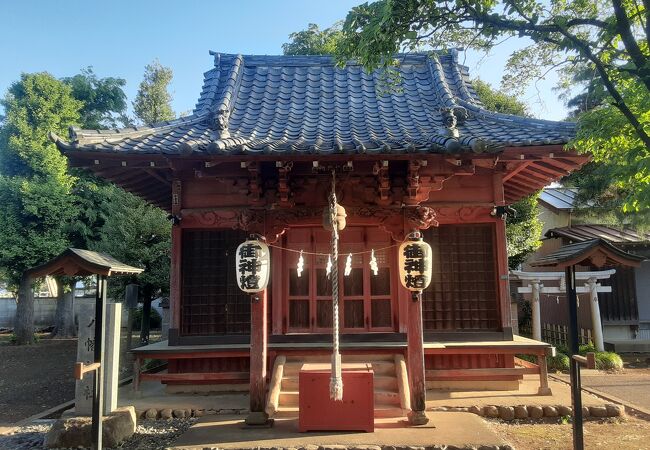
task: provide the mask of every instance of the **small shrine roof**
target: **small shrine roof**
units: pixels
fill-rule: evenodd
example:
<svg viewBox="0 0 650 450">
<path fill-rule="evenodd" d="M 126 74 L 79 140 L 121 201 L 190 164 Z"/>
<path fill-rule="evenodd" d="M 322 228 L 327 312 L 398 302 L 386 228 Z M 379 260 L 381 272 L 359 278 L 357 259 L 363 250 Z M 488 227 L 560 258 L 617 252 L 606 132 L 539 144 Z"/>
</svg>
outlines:
<svg viewBox="0 0 650 450">
<path fill-rule="evenodd" d="M 650 235 L 641 233 L 631 229 L 623 229 L 602 225 L 575 225 L 568 227 L 556 228 L 548 230 L 545 235 L 548 238 L 553 238 L 562 237 L 574 242 L 582 242 L 595 239 L 603 239 L 610 243 L 617 245 L 637 245 L 639 244 L 650 245 Z"/>
<path fill-rule="evenodd" d="M 143 269 L 124 264 L 108 254 L 83 249 L 69 248 L 45 264 L 30 269 L 26 272 L 31 276 L 36 278 L 48 275 L 87 276 L 95 274 L 108 276 L 115 275 L 140 274 Z"/>
<path fill-rule="evenodd" d="M 146 126 L 113 130 L 91 130 L 71 129 L 68 140 L 52 136 L 62 151 L 144 155 L 289 154 L 393 153 L 408 152 L 437 153 L 470 153 L 497 152 L 506 147 L 540 146 L 567 143 L 575 133 L 575 124 L 520 117 L 487 111 L 481 104 L 470 82 L 468 68 L 458 63 L 456 51 L 397 55 L 399 76 L 396 86 L 387 85 L 385 71 L 367 72 L 355 62 L 339 68 L 330 56 L 248 56 L 214 53 L 214 67 L 204 74 L 203 87 L 196 107 L 191 115 L 176 120 Z"/>
<path fill-rule="evenodd" d="M 532 261 L 530 265 L 534 267 L 565 267 L 580 264 L 589 264 L 598 267 L 620 265 L 638 267 L 645 258 L 644 257 L 632 254 L 619 249 L 603 239 L 592 239 L 584 241 L 566 245 L 551 253 Z"/>
</svg>

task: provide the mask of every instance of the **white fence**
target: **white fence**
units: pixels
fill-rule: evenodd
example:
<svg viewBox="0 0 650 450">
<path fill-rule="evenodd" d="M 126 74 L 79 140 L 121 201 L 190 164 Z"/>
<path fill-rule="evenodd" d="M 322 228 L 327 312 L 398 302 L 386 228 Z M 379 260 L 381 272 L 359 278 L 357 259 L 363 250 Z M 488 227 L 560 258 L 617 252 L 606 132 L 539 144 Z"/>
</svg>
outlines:
<svg viewBox="0 0 650 450">
<path fill-rule="evenodd" d="M 54 324 L 56 307 L 56 298 L 36 297 L 34 300 L 34 322 L 36 327 L 46 327 Z M 5 328 L 13 328 L 17 305 L 15 299 L 11 298 L 0 298 L 0 327 Z M 94 298 L 82 297 L 76 297 L 74 301 L 75 317 L 77 313 L 79 305 L 86 302 L 94 302 Z"/>
</svg>

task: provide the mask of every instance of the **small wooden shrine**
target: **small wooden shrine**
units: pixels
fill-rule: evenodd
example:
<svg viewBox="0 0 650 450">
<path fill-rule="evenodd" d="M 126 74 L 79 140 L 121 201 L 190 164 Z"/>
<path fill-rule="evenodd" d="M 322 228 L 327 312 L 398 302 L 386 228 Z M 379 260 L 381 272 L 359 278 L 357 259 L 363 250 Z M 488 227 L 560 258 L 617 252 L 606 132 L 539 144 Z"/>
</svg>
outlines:
<svg viewBox="0 0 650 450">
<path fill-rule="evenodd" d="M 339 234 L 340 331 L 342 360 L 372 363 L 375 376 L 375 416 L 401 415 L 424 407 L 424 388 L 515 388 L 525 372 L 540 374 L 541 392 L 546 392 L 545 344 L 512 335 L 505 230 L 506 206 L 579 168 L 589 158 L 563 149 L 575 131 L 574 124 L 524 118 L 484 110 L 455 51 L 398 55 L 400 79 L 397 88 L 387 88 L 381 73 L 367 73 L 354 62 L 341 69 L 326 56 L 246 56 L 214 53 L 214 67 L 207 71 L 198 104 L 190 116 L 150 126 L 107 131 L 71 129 L 68 140 L 52 136 L 73 167 L 84 167 L 168 211 L 172 222 L 171 319 L 169 341 L 136 349 L 136 358 L 152 357 L 169 360 L 168 373 L 136 375 L 136 380 L 160 380 L 172 391 L 211 385 L 249 385 L 253 411 L 292 414 L 297 410 L 297 371 L 303 362 L 328 361 L 332 346 L 332 296 L 328 270 L 331 233 L 322 226 L 334 171 L 338 203 L 345 208 L 347 226 Z M 252 234 L 263 236 L 270 248 L 270 281 L 267 289 L 252 299 L 238 288 L 234 250 Z M 398 247 L 409 233 L 420 230 L 432 249 L 431 283 L 418 301 L 401 285 L 398 267 Z M 538 355 L 540 367 L 514 358 L 523 353 Z"/>
</svg>

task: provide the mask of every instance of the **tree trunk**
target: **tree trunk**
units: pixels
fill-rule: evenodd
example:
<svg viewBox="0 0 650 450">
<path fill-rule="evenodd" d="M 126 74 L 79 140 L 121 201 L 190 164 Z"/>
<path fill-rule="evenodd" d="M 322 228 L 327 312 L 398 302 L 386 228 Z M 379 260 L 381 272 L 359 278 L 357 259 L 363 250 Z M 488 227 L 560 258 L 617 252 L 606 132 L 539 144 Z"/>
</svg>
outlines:
<svg viewBox="0 0 650 450">
<path fill-rule="evenodd" d="M 56 281 L 58 290 L 55 320 L 55 327 L 52 335 L 63 338 L 76 337 L 76 328 L 74 322 L 74 281 L 71 283 L 64 283 L 60 277 L 56 277 Z"/>
<path fill-rule="evenodd" d="M 31 284 L 32 280 L 26 275 L 22 276 L 18 292 L 16 316 L 15 317 L 14 332 L 17 345 L 26 345 L 34 343 L 34 298 Z"/>
</svg>

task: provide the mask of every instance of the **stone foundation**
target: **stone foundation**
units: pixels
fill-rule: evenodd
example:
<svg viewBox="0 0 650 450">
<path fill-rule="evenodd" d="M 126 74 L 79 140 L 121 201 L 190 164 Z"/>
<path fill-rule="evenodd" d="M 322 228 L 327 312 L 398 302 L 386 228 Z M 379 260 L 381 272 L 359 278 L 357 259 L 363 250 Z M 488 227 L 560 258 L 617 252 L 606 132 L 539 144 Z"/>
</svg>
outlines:
<svg viewBox="0 0 650 450">
<path fill-rule="evenodd" d="M 202 409 L 180 408 L 173 409 L 169 408 L 150 408 L 145 410 L 136 410 L 136 414 L 139 419 L 156 420 L 170 420 L 173 418 L 181 418 L 200 417 L 212 415 L 246 415 L 249 411 L 246 409 Z"/>
<path fill-rule="evenodd" d="M 427 381 L 426 386 L 427 390 L 456 391 L 515 391 L 519 390 L 520 384 L 520 380 L 488 380 L 482 381 L 450 380 L 448 381 Z"/>
<path fill-rule="evenodd" d="M 571 407 L 562 405 L 532 405 L 498 406 L 490 405 L 482 407 L 478 406 L 466 407 L 435 407 L 427 410 L 438 412 L 444 411 L 463 412 L 469 412 L 484 417 L 504 420 L 509 421 L 516 419 L 531 419 L 554 418 L 573 415 L 573 411 Z M 621 417 L 625 414 L 624 407 L 620 405 L 610 404 L 598 406 L 583 407 L 583 418 L 591 417 L 596 418 Z"/>
</svg>

